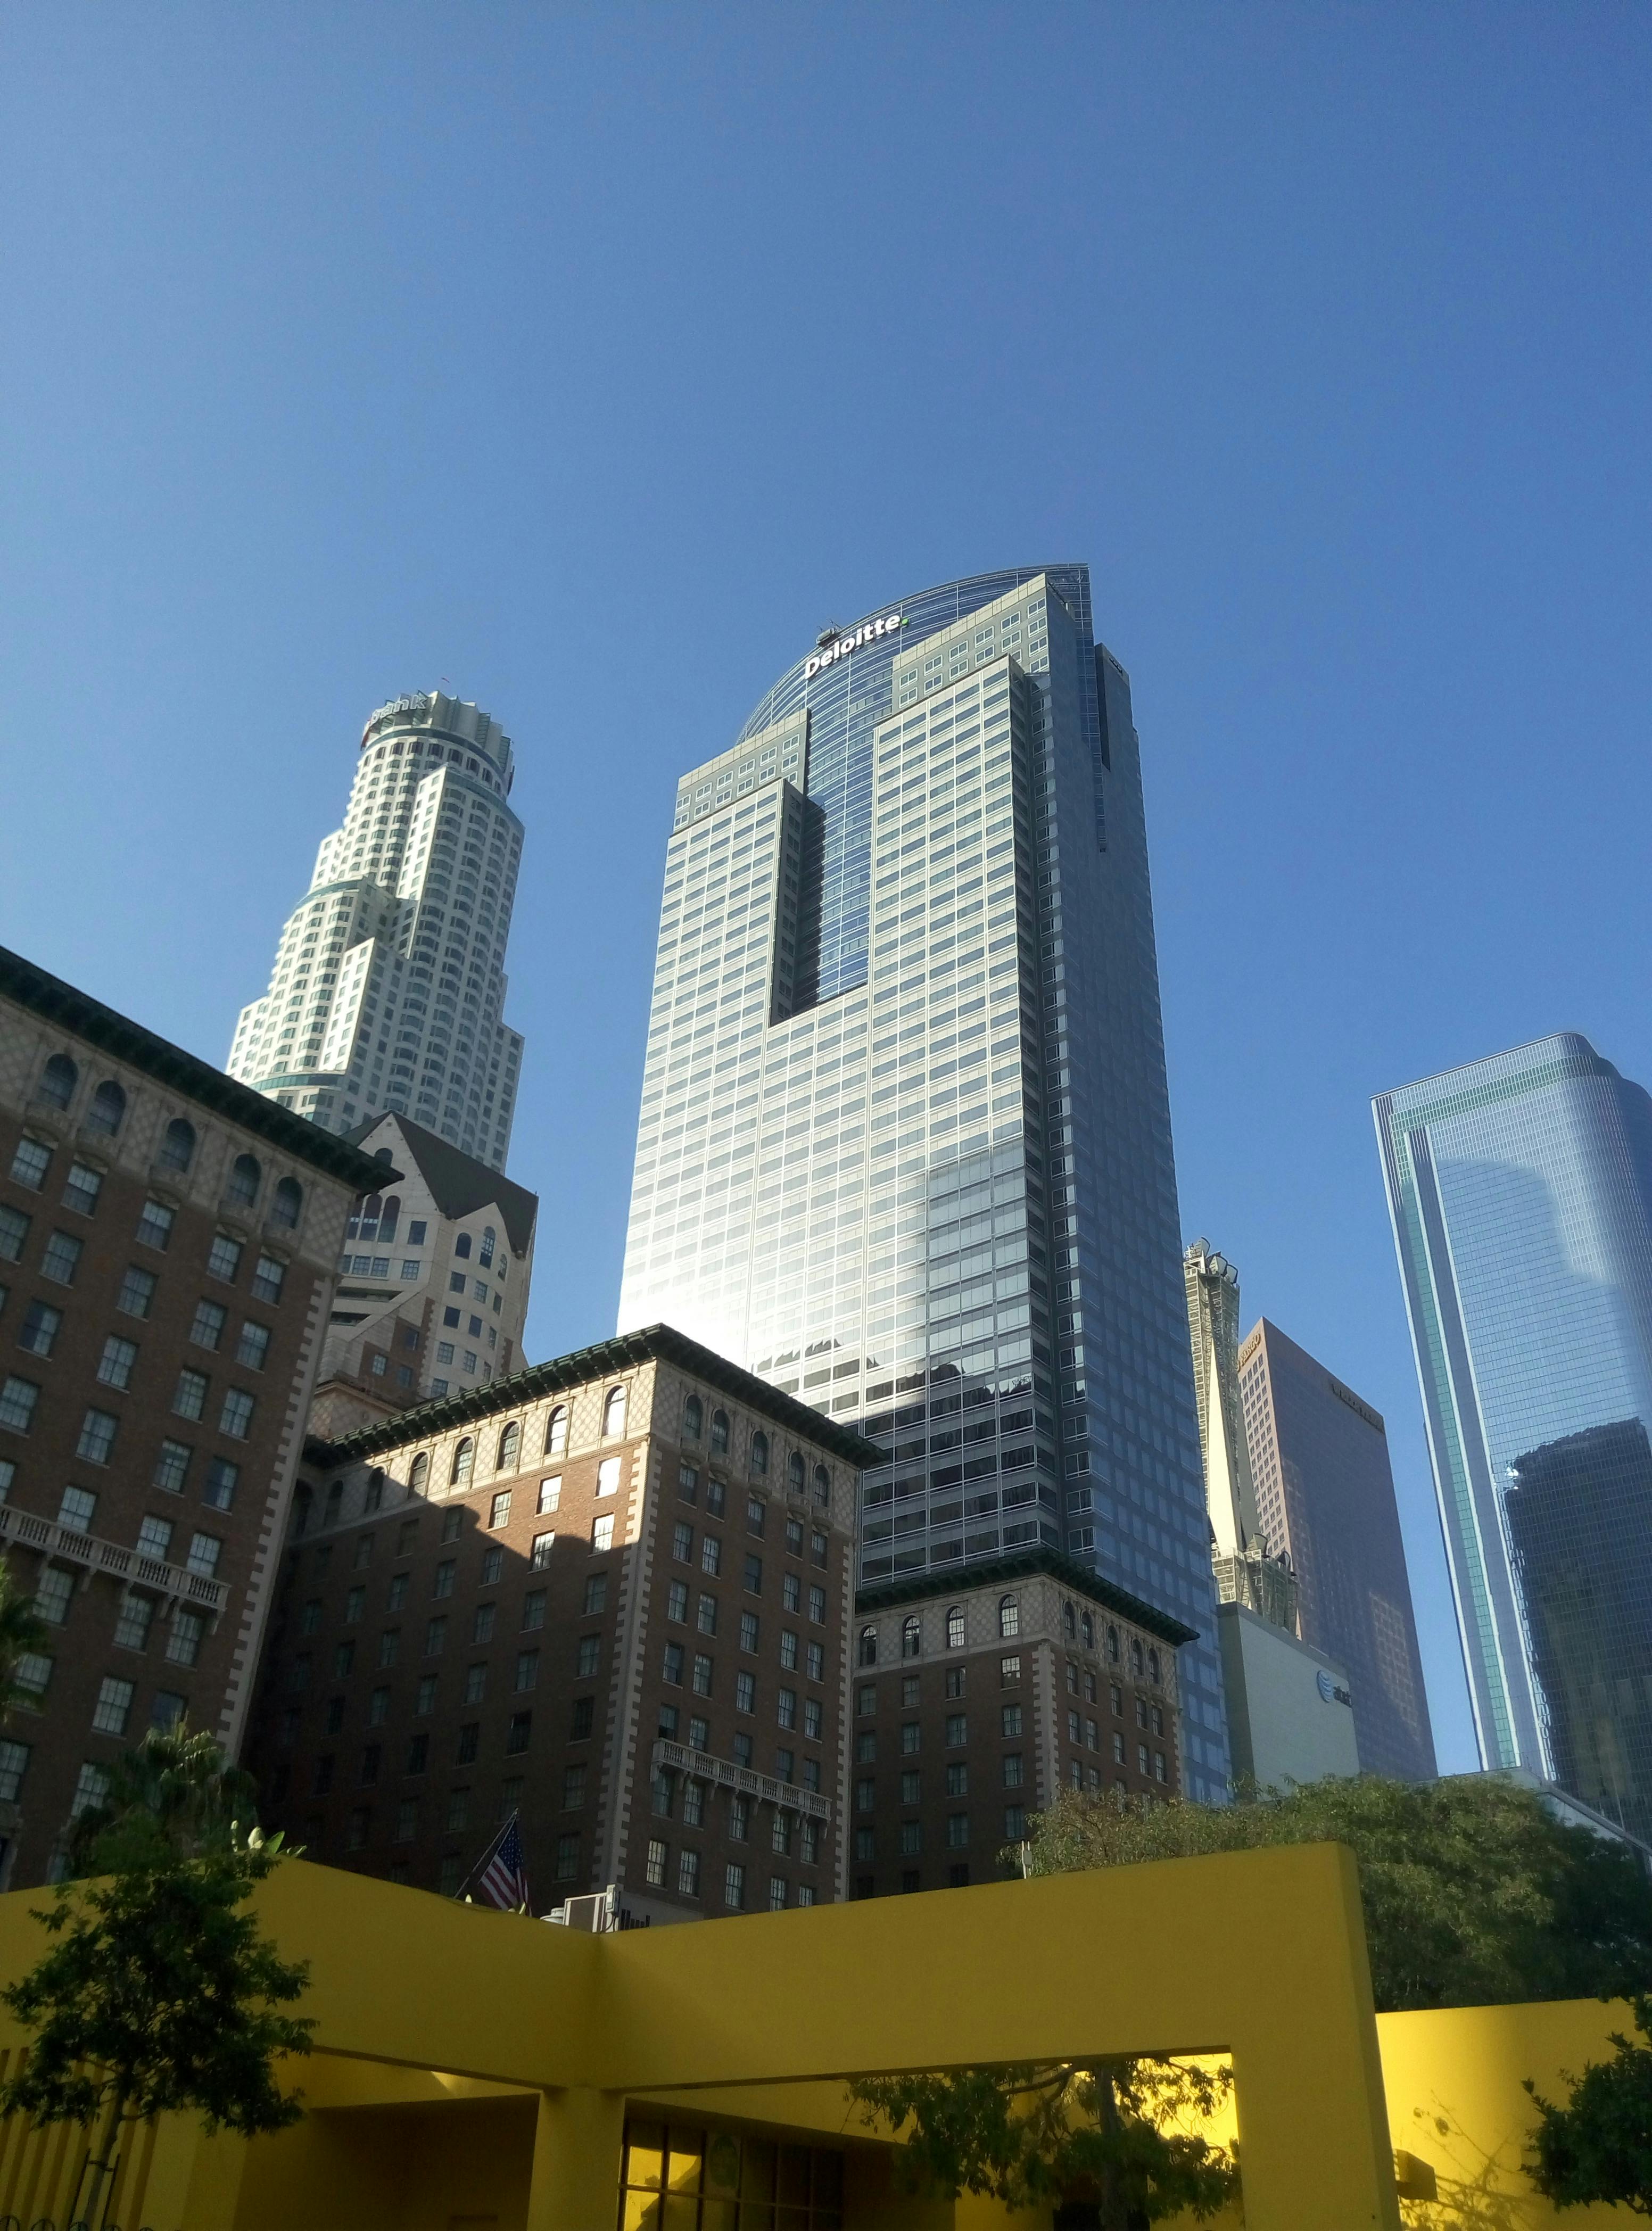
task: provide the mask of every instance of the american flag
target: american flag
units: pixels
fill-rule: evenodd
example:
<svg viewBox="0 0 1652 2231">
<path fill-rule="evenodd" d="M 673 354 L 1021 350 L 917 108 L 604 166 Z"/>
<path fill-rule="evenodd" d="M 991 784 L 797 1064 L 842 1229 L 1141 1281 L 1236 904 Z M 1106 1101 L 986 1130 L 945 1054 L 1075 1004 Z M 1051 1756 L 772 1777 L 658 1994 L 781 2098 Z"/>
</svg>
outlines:
<svg viewBox="0 0 1652 2231">
<path fill-rule="evenodd" d="M 513 1814 L 482 1872 L 476 1885 L 477 1896 L 498 1909 L 515 1911 L 530 1905 L 529 1890 L 516 1814 Z"/>
</svg>

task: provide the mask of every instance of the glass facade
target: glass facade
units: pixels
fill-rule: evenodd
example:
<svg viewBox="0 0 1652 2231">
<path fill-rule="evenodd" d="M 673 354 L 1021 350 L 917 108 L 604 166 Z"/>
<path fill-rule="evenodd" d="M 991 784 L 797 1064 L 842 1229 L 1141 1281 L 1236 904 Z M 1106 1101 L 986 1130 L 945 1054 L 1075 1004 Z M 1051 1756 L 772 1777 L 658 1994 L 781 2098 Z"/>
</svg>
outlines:
<svg viewBox="0 0 1652 2231">
<path fill-rule="evenodd" d="M 1296 1623 L 1301 1639 L 1333 1659 L 1348 1674 L 1361 1769 L 1414 1782 L 1434 1779 L 1436 1765 L 1407 1568 L 1383 1417 L 1266 1318 L 1253 1329 L 1239 1353 L 1239 1387 L 1258 1507 L 1270 1548 L 1287 1554 L 1296 1574 Z"/>
<path fill-rule="evenodd" d="M 732 748 L 683 779 L 668 857 L 619 1322 L 670 1322 L 831 1414 L 853 1419 L 889 1452 L 864 1484 L 860 1577 L 878 1583 L 1043 1543 L 1064 1549 L 1200 1631 L 1183 1655 L 1184 1753 L 1190 1790 L 1218 1794 L 1228 1770 L 1197 1426 L 1182 1311 L 1176 1206 L 1137 751 L 1125 675 L 1092 637 L 1087 570 L 1068 566 L 995 573 L 927 592 L 824 637 L 762 700 Z"/>
<path fill-rule="evenodd" d="M 1643 1452 L 1652 1410 L 1652 1101 L 1576 1034 L 1562 1034 L 1379 1097 L 1375 1112 L 1482 1757 L 1487 1766 L 1524 1765 L 1615 1817 L 1642 1819 L 1652 1786 L 1642 1665 L 1652 1639 L 1652 1594 L 1635 1578 L 1652 1510 Z M 1590 1607 L 1606 1625 L 1587 1635 Z"/>
</svg>

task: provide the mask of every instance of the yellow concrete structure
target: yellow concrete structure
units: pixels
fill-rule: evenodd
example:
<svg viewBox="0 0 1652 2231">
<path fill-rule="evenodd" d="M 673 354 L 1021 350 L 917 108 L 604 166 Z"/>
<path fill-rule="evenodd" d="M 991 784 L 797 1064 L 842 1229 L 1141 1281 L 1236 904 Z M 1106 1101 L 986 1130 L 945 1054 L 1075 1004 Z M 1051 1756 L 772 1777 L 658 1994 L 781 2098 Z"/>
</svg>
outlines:
<svg viewBox="0 0 1652 2231">
<path fill-rule="evenodd" d="M 1532 2226 L 1550 2221 L 1518 2175 L 1526 2073 L 1549 2082 L 1601 2048 L 1610 2013 L 1600 2006 L 1480 2009 L 1376 2020 L 1351 1853 L 1330 1845 L 1203 1859 L 594 1937 L 293 1860 L 260 1891 L 260 1912 L 284 1955 L 310 1961 L 314 2055 L 293 2068 L 310 2112 L 293 2131 L 247 2146 L 175 2120 L 128 2139 L 107 2221 L 139 2231 L 616 2231 L 626 2117 L 695 2144 L 687 2125 L 832 2144 L 844 2155 L 842 2196 L 825 2216 L 685 2198 L 630 2210 L 662 2231 L 799 2231 L 840 2220 L 844 2231 L 969 2231 L 1008 2222 L 1000 2208 L 904 2198 L 890 2176 L 891 2153 L 852 2116 L 841 2088 L 846 2075 L 1150 2050 L 1230 2054 L 1249 2231 L 1397 2231 L 1401 2223 Z M 66 2221 L 87 2147 L 79 2131 L 0 2126 L 0 2220 Z M 0 1899 L 0 1977 L 24 1973 L 45 1942 L 25 1892 Z M 1393 2147 L 1411 2156 L 1407 2183 L 1419 2192 L 1434 2170 L 1438 2198 L 1401 2200 Z M 0 2028 L 7 2067 L 26 2041 Z"/>
</svg>

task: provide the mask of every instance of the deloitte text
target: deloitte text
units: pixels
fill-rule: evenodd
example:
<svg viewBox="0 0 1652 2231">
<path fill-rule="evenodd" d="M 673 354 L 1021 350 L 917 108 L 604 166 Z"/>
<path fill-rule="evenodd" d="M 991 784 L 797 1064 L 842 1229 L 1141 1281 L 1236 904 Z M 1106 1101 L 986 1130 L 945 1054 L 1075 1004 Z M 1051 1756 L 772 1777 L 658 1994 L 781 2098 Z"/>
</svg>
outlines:
<svg viewBox="0 0 1652 2231">
<path fill-rule="evenodd" d="M 827 665 L 850 654 L 855 650 L 899 630 L 904 623 L 900 616 L 895 615 L 865 624 L 852 632 L 840 636 L 827 647 L 809 657 L 805 665 L 805 681 Z"/>
</svg>

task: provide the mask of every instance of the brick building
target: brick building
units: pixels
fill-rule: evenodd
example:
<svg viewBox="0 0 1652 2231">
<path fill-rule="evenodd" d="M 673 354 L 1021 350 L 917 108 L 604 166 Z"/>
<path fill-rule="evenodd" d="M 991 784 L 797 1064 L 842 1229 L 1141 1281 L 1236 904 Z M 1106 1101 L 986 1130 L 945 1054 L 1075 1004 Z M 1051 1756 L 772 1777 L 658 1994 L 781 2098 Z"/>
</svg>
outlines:
<svg viewBox="0 0 1652 2231">
<path fill-rule="evenodd" d="M 77 1807 L 102 1795 L 111 1765 L 149 1724 L 185 1715 L 234 1752 L 239 1743 L 327 1318 L 335 1263 L 353 1200 L 384 1167 L 13 954 L 0 949 L 0 1545 L 53 1630 L 53 1641 L 21 1667 L 26 1694 L 0 1730 L 0 1880 L 21 1887 L 52 1872 L 63 1832 Z"/>
<path fill-rule="evenodd" d="M 1040 1547 L 989 1564 L 861 1592 L 858 1602 L 853 1680 L 851 1879 L 855 1897 L 969 1884 L 1001 1876 L 1003 1847 L 1023 1840 L 1030 1816 L 1049 1804 L 1059 1787 L 1115 1790 L 1137 1801 L 1181 1793 L 1176 1649 L 1195 1638 L 1189 1629 L 1057 1551 Z"/>
<path fill-rule="evenodd" d="M 535 1909 L 615 1884 L 632 1914 L 665 1922 L 843 1896 L 852 1533 L 859 1471 L 875 1452 L 857 1436 L 665 1327 L 613 1339 L 310 1451 L 288 1542 L 249 1759 L 264 1790 L 264 1814 L 320 1859 L 451 1894 L 461 1888 L 507 1817 L 518 1815 Z"/>
</svg>

